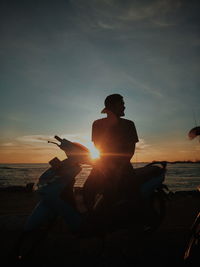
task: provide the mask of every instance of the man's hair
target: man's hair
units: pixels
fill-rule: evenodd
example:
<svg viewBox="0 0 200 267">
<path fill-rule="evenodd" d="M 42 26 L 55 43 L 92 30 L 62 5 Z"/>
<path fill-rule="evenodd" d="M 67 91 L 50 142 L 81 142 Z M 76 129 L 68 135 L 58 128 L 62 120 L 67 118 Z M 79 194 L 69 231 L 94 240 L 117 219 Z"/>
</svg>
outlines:
<svg viewBox="0 0 200 267">
<path fill-rule="evenodd" d="M 112 95 L 108 95 L 105 100 L 104 102 L 105 106 L 105 108 L 109 108 L 108 109 L 113 107 L 114 104 L 122 100 L 124 98 L 119 94 L 110 94 Z"/>
</svg>

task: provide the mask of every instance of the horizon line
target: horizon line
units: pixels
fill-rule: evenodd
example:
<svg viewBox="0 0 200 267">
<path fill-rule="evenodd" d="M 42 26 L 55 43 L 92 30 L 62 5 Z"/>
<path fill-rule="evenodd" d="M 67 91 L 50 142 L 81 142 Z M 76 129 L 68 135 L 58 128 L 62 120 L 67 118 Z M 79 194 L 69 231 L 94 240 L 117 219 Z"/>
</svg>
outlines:
<svg viewBox="0 0 200 267">
<path fill-rule="evenodd" d="M 198 160 L 176 160 L 172 161 L 166 160 L 160 160 L 144 161 L 137 161 L 139 162 L 132 161 L 129 163 L 135 163 L 133 164 L 142 163 L 149 163 L 158 162 L 162 162 L 173 163 L 178 162 L 182 163 L 181 162 L 185 163 L 189 162 L 187 163 L 200 163 L 200 159 L 196 159 Z M 49 164 L 49 162 L 0 162 L 0 164 Z M 91 164 L 87 164 L 85 163 L 85 165 L 89 165 Z M 80 164 L 83 165 L 84 165 L 84 164 Z"/>
</svg>

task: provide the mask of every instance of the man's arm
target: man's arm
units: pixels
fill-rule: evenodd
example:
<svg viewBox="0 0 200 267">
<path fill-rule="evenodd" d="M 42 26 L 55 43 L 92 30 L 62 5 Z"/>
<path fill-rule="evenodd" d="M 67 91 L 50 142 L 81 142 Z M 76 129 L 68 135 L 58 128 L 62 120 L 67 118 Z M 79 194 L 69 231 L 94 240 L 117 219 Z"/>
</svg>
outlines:
<svg viewBox="0 0 200 267">
<path fill-rule="evenodd" d="M 133 121 L 127 121 L 126 133 L 126 138 L 123 143 L 121 147 L 121 151 L 127 156 L 129 160 L 131 159 L 135 152 L 136 144 L 139 140 L 138 141 L 138 136 L 137 131 L 135 125 Z"/>
</svg>

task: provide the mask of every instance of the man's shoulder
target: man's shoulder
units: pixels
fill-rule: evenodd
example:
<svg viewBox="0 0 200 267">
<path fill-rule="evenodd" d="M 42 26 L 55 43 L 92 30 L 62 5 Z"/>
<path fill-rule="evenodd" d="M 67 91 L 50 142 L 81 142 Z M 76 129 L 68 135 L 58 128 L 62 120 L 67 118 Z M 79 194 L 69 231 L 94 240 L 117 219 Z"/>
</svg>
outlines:
<svg viewBox="0 0 200 267">
<path fill-rule="evenodd" d="M 93 125 L 97 125 L 102 124 L 106 122 L 106 118 L 102 118 L 95 120 L 93 123 Z"/>
<path fill-rule="evenodd" d="M 93 130 L 97 130 L 97 131 L 106 127 L 106 118 L 102 118 L 95 120 L 92 125 Z"/>
<path fill-rule="evenodd" d="M 93 126 L 102 126 L 106 124 L 107 122 L 107 118 L 102 118 L 98 119 L 93 122 Z M 126 119 L 124 118 L 120 118 L 119 121 L 122 125 L 133 126 L 134 126 L 134 122 L 131 120 Z"/>
<path fill-rule="evenodd" d="M 134 122 L 131 120 L 129 120 L 124 118 L 120 118 L 121 123 L 128 125 L 134 125 Z"/>
</svg>

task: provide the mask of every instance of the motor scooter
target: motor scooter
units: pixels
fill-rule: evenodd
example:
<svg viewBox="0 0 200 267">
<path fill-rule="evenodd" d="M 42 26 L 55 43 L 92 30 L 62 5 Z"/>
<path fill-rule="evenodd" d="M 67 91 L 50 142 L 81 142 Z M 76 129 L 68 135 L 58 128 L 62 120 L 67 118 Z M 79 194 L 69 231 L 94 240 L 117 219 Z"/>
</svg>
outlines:
<svg viewBox="0 0 200 267">
<path fill-rule="evenodd" d="M 159 228 L 166 214 L 167 203 L 170 193 L 168 187 L 164 184 L 167 162 L 162 161 L 162 162 L 155 161 L 146 165 L 143 167 L 134 169 L 132 180 L 122 191 L 119 185 L 119 187 L 117 196 L 111 202 L 106 200 L 112 193 L 114 186 L 110 181 L 109 190 L 102 188 L 102 182 L 97 180 L 101 178 L 101 174 L 98 169 L 98 178 L 91 176 L 91 179 L 87 179 L 83 186 L 82 193 L 85 205 L 90 212 L 96 214 L 100 214 L 98 220 L 102 227 L 105 222 L 105 229 L 111 229 L 106 231 L 112 231 L 121 228 L 133 227 L 134 225 L 139 231 L 151 233 Z"/>
<path fill-rule="evenodd" d="M 65 152 L 67 158 L 62 161 L 55 157 L 49 162 L 50 166 L 39 178 L 37 185 L 36 183 L 37 190 L 40 200 L 28 218 L 24 226 L 24 230 L 15 247 L 14 252 L 17 259 L 21 260 L 28 257 L 32 251 L 37 245 L 48 233 L 58 217 L 62 217 L 72 233 L 80 237 L 100 235 L 104 235 L 111 231 L 115 231 L 118 229 L 131 226 L 136 222 L 136 214 L 132 204 L 131 199 L 120 199 L 107 208 L 104 193 L 103 191 L 94 190 L 94 195 L 92 209 L 87 209 L 87 187 L 83 187 L 83 198 L 85 202 L 86 212 L 83 213 L 77 209 L 77 204 L 74 195 L 74 188 L 75 178 L 80 172 L 82 168 L 82 164 L 92 164 L 89 151 L 86 147 L 80 144 L 55 136 L 55 139 L 61 143 L 47 141 L 56 145 Z M 140 220 L 140 225 L 144 231 L 149 232 L 155 231 L 160 225 L 164 219 L 166 208 L 166 192 L 168 189 L 164 182 L 166 170 L 166 162 L 152 162 L 144 167 L 136 169 L 138 179 L 142 177 L 144 182 L 141 185 L 141 193 L 148 205 L 149 217 L 144 223 Z"/>
</svg>

